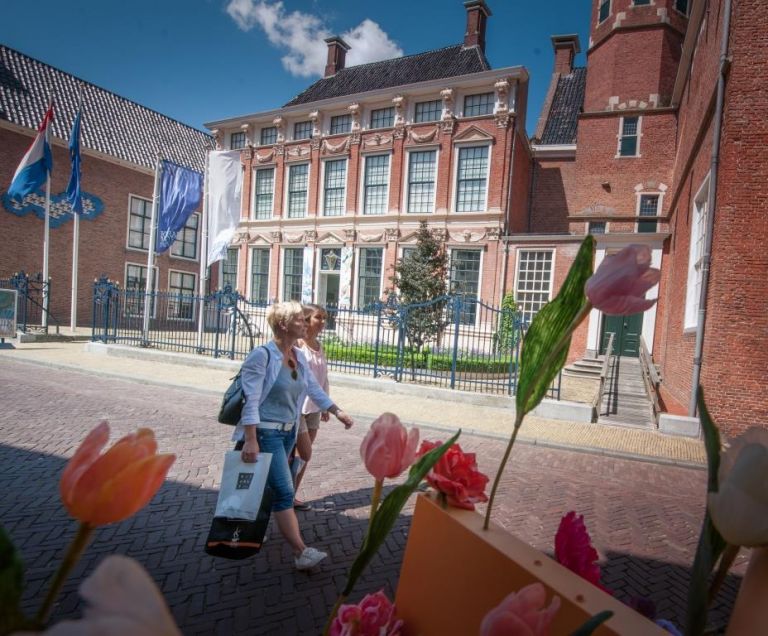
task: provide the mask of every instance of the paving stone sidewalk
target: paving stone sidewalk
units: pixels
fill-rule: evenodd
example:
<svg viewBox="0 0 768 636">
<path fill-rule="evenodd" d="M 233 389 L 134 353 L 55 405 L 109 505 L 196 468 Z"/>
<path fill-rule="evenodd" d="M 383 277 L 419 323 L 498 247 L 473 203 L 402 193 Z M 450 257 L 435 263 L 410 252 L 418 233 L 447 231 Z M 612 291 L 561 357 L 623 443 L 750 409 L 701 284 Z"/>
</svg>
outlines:
<svg viewBox="0 0 768 636">
<path fill-rule="evenodd" d="M 322 427 L 303 495 L 316 509 L 299 515 L 307 543 L 329 551 L 331 558 L 310 575 L 294 571 L 286 544 L 274 534 L 259 556 L 238 563 L 209 557 L 201 550 L 215 504 L 224 450 L 230 449 L 229 430 L 213 421 L 218 404 L 218 388 L 162 386 L 138 379 L 122 379 L 90 368 L 86 374 L 69 368 L 47 368 L 5 355 L 0 360 L 0 490 L 0 520 L 22 553 L 27 566 L 24 609 L 33 612 L 46 588 L 46 582 L 76 528 L 60 504 L 57 481 L 66 460 L 97 420 L 108 417 L 113 427 L 113 439 L 144 425 L 155 429 L 161 451 L 176 453 L 178 458 L 160 492 L 145 510 L 122 523 L 100 528 L 55 609 L 53 619 L 79 616 L 82 609 L 76 593 L 77 585 L 107 553 L 122 553 L 141 561 L 158 582 L 184 634 L 318 634 L 365 532 L 372 480 L 363 468 L 357 451 L 370 419 L 352 409 L 359 422 L 349 432 L 334 424 Z M 494 517 L 503 527 L 548 553 L 561 516 L 570 509 L 583 514 L 601 556 L 604 583 L 623 599 L 641 595 L 655 600 L 660 616 L 681 623 L 689 571 L 702 517 L 706 475 L 702 470 L 519 444 L 504 475 Z M 356 590 L 353 599 L 382 588 L 391 596 L 395 590 L 412 509 L 411 501 Z M 464 433 L 461 439 L 463 448 L 477 453 L 481 471 L 493 474 L 504 449 L 503 439 Z M 729 612 L 744 563 L 740 557 L 710 618 L 721 625 Z M 445 436 L 440 431 L 422 429 L 422 436 L 433 440 Z M 168 380 L 181 381 L 183 368 Z M 455 409 L 440 405 L 441 416 Z"/>
</svg>

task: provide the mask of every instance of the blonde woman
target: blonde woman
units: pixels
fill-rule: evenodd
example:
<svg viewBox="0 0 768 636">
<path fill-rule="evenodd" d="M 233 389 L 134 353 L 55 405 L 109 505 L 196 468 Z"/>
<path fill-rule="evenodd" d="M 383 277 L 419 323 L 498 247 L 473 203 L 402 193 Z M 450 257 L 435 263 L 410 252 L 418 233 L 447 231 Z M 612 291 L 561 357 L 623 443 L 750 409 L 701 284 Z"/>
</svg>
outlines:
<svg viewBox="0 0 768 636">
<path fill-rule="evenodd" d="M 353 424 L 352 418 L 335 405 L 318 383 L 309 368 L 305 357 L 296 345 L 298 340 L 306 336 L 306 323 L 302 307 L 297 301 L 272 304 L 267 313 L 267 321 L 273 333 L 273 339 L 264 346 L 253 349 L 242 366 L 242 383 L 245 399 L 241 419 L 235 431 L 235 439 L 242 443 L 242 461 L 256 462 L 259 452 L 272 453 L 272 459 L 268 476 L 268 483 L 273 492 L 272 512 L 280 531 L 292 548 L 296 569 L 309 570 L 325 558 L 327 554 L 314 548 L 305 546 L 293 507 L 295 492 L 288 457 L 295 443 L 297 426 L 301 413 L 301 407 L 307 395 L 322 409 L 331 413 L 349 429 Z"/>
</svg>

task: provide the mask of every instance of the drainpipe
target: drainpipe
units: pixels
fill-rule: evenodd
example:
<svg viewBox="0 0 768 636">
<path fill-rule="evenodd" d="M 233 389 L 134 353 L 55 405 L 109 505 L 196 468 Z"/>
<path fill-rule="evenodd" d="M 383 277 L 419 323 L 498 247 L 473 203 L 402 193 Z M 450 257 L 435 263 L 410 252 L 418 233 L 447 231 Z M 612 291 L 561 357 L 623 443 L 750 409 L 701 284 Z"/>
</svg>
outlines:
<svg viewBox="0 0 768 636">
<path fill-rule="evenodd" d="M 511 152 L 509 166 L 509 181 L 506 210 L 504 217 L 502 232 L 500 239 L 504 244 L 503 251 L 502 277 L 501 284 L 501 295 L 499 301 L 500 308 L 507 291 L 507 283 L 509 252 L 509 242 L 507 238 L 509 230 L 509 217 L 511 213 L 511 207 L 514 171 L 514 161 L 516 146 L 517 130 L 518 122 L 517 115 L 515 115 L 515 122 L 512 131 L 512 139 Z"/>
<path fill-rule="evenodd" d="M 714 119 L 713 140 L 710 168 L 710 182 L 707 200 L 707 213 L 705 242 L 702 266 L 702 281 L 699 304 L 692 378 L 691 384 L 692 388 L 689 410 L 689 416 L 695 417 L 697 409 L 698 386 L 700 382 L 706 317 L 706 306 L 708 295 L 708 286 L 713 238 L 717 185 L 725 84 L 725 76 L 729 62 L 728 57 L 728 46 L 730 26 L 731 6 L 731 0 L 725 0 L 725 5 L 723 27 Z"/>
</svg>

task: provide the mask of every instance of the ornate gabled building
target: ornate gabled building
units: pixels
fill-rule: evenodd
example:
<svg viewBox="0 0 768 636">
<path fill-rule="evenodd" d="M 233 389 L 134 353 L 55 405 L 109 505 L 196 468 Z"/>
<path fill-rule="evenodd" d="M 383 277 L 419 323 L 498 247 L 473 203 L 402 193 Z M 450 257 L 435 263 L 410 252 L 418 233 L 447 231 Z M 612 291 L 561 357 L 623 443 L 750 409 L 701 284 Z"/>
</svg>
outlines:
<svg viewBox="0 0 768 636">
<path fill-rule="evenodd" d="M 443 236 L 450 258 L 450 288 L 492 304 L 498 304 L 505 290 L 505 256 L 500 238 L 511 231 L 523 231 L 527 217 L 530 162 L 525 128 L 528 76 L 524 67 L 491 69 L 484 55 L 486 19 L 492 14 L 483 0 L 466 1 L 467 27 L 463 43 L 425 53 L 345 68 L 346 43 L 339 37 L 329 38 L 326 75 L 279 109 L 207 123 L 222 147 L 241 148 L 245 174 L 239 245 L 231 250 L 227 266 L 228 282 L 254 300 L 301 298 L 328 304 L 361 306 L 383 297 L 395 263 L 411 245 L 421 220 Z"/>
</svg>

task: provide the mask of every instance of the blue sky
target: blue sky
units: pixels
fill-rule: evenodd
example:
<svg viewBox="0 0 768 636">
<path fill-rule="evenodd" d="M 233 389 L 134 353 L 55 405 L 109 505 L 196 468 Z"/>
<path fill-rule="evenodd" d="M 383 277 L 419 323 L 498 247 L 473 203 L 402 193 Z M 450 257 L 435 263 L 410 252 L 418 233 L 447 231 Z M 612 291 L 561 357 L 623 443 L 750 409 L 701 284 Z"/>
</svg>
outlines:
<svg viewBox="0 0 768 636">
<path fill-rule="evenodd" d="M 2 0 L 1 43 L 202 130 L 204 122 L 271 109 L 282 105 L 318 78 L 325 63 L 325 45 L 321 39 L 331 34 L 342 34 L 352 46 L 347 63 L 411 54 L 462 42 L 466 15 L 462 0 L 391 0 L 373 3 L 354 0 L 130 0 Z M 488 23 L 486 54 L 493 68 L 524 65 L 531 75 L 527 129 L 533 132 L 553 68 L 551 34 L 578 33 L 584 49 L 588 35 L 590 0 L 558 0 L 536 3 L 525 0 L 486 0 L 493 14 Z M 577 65 L 584 65 L 584 52 L 577 59 Z"/>
</svg>

